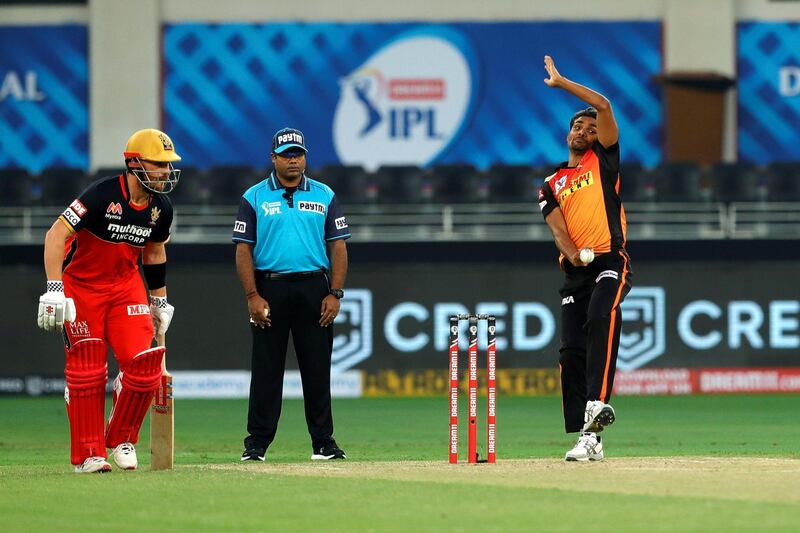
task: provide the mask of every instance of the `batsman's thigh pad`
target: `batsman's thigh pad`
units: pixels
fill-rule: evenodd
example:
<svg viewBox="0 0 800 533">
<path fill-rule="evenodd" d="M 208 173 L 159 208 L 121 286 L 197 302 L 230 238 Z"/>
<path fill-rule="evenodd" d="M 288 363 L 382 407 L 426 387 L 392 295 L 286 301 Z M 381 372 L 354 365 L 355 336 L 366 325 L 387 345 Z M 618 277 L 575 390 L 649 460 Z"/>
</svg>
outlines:
<svg viewBox="0 0 800 533">
<path fill-rule="evenodd" d="M 142 422 L 152 401 L 154 393 L 160 384 L 162 372 L 162 361 L 166 350 L 163 346 L 142 351 L 136 355 L 115 380 L 114 402 L 106 432 L 106 447 L 113 448 L 124 442 L 136 443 Z"/>
<path fill-rule="evenodd" d="M 75 465 L 81 464 L 87 457 L 106 457 L 106 452 L 103 435 L 104 431 L 105 391 L 108 377 L 107 366 L 107 350 L 103 339 L 89 338 L 75 342 L 66 352 L 65 376 L 66 380 L 65 398 L 71 437 L 71 463 Z"/>
</svg>

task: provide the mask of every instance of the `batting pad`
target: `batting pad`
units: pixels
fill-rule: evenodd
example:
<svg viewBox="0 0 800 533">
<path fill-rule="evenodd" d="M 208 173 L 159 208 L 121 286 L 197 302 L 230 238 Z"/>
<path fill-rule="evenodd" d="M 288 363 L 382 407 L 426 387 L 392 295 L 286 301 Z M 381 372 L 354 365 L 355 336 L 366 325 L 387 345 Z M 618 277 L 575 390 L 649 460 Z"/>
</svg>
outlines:
<svg viewBox="0 0 800 533">
<path fill-rule="evenodd" d="M 70 428 L 71 442 L 71 464 L 76 465 L 80 464 L 88 457 L 107 457 L 104 436 L 105 390 L 107 379 L 107 352 L 105 343 L 101 339 L 90 338 L 81 340 L 73 344 L 66 354 L 65 376 L 66 380 L 65 399 Z"/>
<path fill-rule="evenodd" d="M 106 431 L 106 447 L 113 448 L 124 442 L 136 443 L 141 425 L 152 401 L 154 393 L 160 384 L 162 372 L 162 362 L 165 352 L 165 347 L 156 347 L 142 352 L 136 355 L 128 366 L 115 380 L 114 395 L 114 401 Z"/>
</svg>

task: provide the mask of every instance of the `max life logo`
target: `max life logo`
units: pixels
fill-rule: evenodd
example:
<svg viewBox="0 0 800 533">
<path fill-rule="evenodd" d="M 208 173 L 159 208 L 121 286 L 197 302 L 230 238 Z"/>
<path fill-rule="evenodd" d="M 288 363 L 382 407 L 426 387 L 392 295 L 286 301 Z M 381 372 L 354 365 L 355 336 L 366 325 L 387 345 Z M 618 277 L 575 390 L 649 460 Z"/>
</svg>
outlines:
<svg viewBox="0 0 800 533">
<path fill-rule="evenodd" d="M 340 98 L 334 115 L 333 142 L 340 161 L 347 164 L 360 164 L 372 171 L 382 164 L 427 165 L 438 157 L 457 137 L 468 116 L 473 101 L 475 77 L 471 48 L 463 36 L 450 29 L 433 27 L 402 34 L 388 43 L 340 81 Z"/>
</svg>

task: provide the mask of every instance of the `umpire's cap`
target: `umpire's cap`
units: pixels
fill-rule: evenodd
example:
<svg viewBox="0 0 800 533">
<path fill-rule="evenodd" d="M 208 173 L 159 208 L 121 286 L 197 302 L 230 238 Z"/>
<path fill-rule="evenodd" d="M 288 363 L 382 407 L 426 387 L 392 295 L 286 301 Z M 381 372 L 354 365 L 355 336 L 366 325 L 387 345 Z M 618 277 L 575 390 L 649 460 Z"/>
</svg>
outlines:
<svg viewBox="0 0 800 533">
<path fill-rule="evenodd" d="M 284 128 L 277 131 L 273 137 L 272 144 L 272 149 L 273 153 L 279 154 L 285 151 L 293 148 L 301 150 L 305 153 L 307 153 L 304 140 L 304 135 L 300 130 L 292 128 Z"/>
<path fill-rule="evenodd" d="M 134 133 L 127 142 L 124 152 L 125 159 L 137 158 L 143 160 L 158 162 L 169 162 L 180 161 L 181 157 L 175 152 L 174 146 L 172 140 L 164 132 L 154 129 L 143 129 Z"/>
</svg>

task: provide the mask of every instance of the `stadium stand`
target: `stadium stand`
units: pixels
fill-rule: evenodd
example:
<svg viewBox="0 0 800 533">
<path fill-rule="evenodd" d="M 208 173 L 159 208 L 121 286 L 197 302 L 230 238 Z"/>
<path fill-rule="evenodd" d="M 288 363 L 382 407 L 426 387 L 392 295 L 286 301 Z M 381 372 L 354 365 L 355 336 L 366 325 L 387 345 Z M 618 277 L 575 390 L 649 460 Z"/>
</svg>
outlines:
<svg viewBox="0 0 800 533">
<path fill-rule="evenodd" d="M 797 163 L 785 162 L 778 162 L 770 164 L 766 168 L 768 195 L 768 200 L 776 202 L 791 202 L 800 201 L 800 175 Z"/>
<path fill-rule="evenodd" d="M 50 167 L 43 170 L 38 176 L 34 176 L 31 182 L 31 204 L 36 205 L 51 205 L 60 206 L 69 204 L 87 185 L 87 175 L 82 169 L 65 167 Z"/>
<path fill-rule="evenodd" d="M 423 203 L 432 201 L 433 193 L 430 181 L 424 170 L 417 166 L 405 165 L 385 165 L 378 168 L 375 175 L 377 190 L 376 202 L 381 203 Z"/>
<path fill-rule="evenodd" d="M 511 165 L 498 163 L 491 166 L 487 172 L 489 188 L 489 199 L 493 202 L 532 202 L 536 201 L 539 189 L 545 177 L 552 173 L 552 167 L 534 167 L 527 165 Z"/>
<path fill-rule="evenodd" d="M 318 170 L 306 173 L 311 177 L 331 187 L 339 200 L 344 205 L 369 203 L 375 201 L 377 197 L 377 187 L 373 176 L 369 174 L 360 165 L 327 165 Z"/>
<path fill-rule="evenodd" d="M 429 174 L 432 190 L 432 200 L 437 203 L 481 202 L 487 200 L 489 195 L 488 184 L 482 181 L 476 168 L 470 164 L 439 164 L 431 166 Z"/>
<path fill-rule="evenodd" d="M 242 194 L 264 176 L 264 172 L 249 166 L 241 165 L 225 165 L 211 167 L 205 174 L 203 183 L 208 187 L 207 203 L 211 205 L 238 205 Z M 191 186 L 191 182 L 185 184 Z"/>
<path fill-rule="evenodd" d="M 667 162 L 656 167 L 653 178 L 655 185 L 655 200 L 659 202 L 695 202 L 709 199 L 710 195 L 708 189 L 701 189 L 701 172 L 699 166 L 693 162 Z"/>
<path fill-rule="evenodd" d="M 745 202 L 763 201 L 767 200 L 767 185 L 765 174 L 753 164 L 747 163 L 724 163 L 720 162 L 711 167 L 710 174 L 714 200 L 726 203 L 747 201 Z"/>
<path fill-rule="evenodd" d="M 0 170 L 0 204 L 7 207 L 20 206 L 25 206 L 30 204 L 30 177 L 27 169 L 15 168 L 5 168 Z"/>
</svg>

